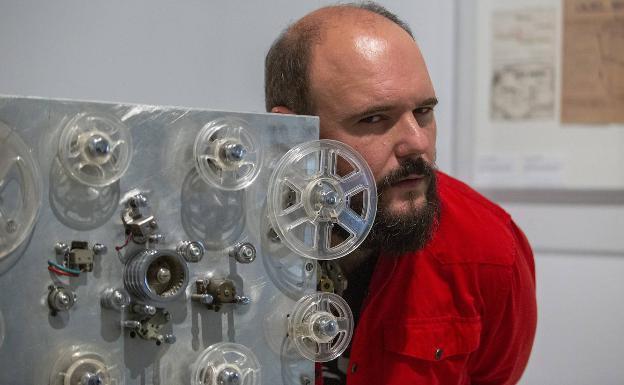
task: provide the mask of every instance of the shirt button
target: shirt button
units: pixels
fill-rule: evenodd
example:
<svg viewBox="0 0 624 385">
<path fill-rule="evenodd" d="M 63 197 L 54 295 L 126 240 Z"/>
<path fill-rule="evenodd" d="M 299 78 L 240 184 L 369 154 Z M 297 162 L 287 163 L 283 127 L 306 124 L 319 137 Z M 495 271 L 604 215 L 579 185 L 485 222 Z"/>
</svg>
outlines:
<svg viewBox="0 0 624 385">
<path fill-rule="evenodd" d="M 352 374 L 356 372 L 357 371 L 357 367 L 358 367 L 356 363 L 353 363 L 351 367 L 351 372 Z"/>
<path fill-rule="evenodd" d="M 443 349 L 441 348 L 436 348 L 435 353 L 435 360 L 440 360 L 443 356 Z"/>
</svg>

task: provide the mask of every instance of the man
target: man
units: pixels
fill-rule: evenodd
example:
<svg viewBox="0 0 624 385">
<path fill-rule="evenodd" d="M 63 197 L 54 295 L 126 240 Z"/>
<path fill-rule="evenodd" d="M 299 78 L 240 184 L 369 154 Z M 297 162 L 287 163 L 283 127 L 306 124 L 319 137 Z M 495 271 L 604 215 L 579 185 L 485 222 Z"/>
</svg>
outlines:
<svg viewBox="0 0 624 385">
<path fill-rule="evenodd" d="M 265 87 L 267 110 L 272 112 L 316 115 L 320 116 L 320 136 L 348 143 L 366 159 L 377 181 L 379 194 L 378 213 L 373 230 L 362 247 L 340 261 L 349 283 L 345 296 L 356 316 L 357 322 L 347 365 L 343 365 L 347 384 L 512 384 L 518 381 L 528 361 L 536 326 L 535 280 L 532 252 L 524 235 L 503 210 L 460 182 L 435 169 L 436 124 L 434 110 L 437 100 L 423 57 L 408 27 L 394 15 L 375 3 L 327 7 L 312 12 L 288 28 L 276 41 L 267 55 Z M 325 385 L 342 376 L 335 366 L 325 375 Z"/>
</svg>

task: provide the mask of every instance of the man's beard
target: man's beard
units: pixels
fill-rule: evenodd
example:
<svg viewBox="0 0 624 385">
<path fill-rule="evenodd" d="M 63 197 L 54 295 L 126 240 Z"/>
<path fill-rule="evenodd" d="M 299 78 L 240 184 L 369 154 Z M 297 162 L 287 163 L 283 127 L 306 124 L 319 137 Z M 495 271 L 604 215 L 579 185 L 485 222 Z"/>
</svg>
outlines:
<svg viewBox="0 0 624 385">
<path fill-rule="evenodd" d="M 377 183 L 378 197 L 378 204 L 375 222 L 364 244 L 364 248 L 377 251 L 384 255 L 397 256 L 422 249 L 431 238 L 435 227 L 438 223 L 440 210 L 439 199 L 437 191 L 437 181 L 434 166 L 428 163 L 421 158 L 409 159 L 401 164 L 400 168 L 385 177 Z M 415 202 L 417 192 L 408 192 L 409 204 L 410 208 L 408 212 L 399 214 L 391 213 L 389 207 L 389 203 L 383 204 L 384 192 L 394 184 L 409 176 L 414 174 L 423 176 L 429 183 L 425 194 L 426 202 L 421 207 L 417 207 Z"/>
</svg>

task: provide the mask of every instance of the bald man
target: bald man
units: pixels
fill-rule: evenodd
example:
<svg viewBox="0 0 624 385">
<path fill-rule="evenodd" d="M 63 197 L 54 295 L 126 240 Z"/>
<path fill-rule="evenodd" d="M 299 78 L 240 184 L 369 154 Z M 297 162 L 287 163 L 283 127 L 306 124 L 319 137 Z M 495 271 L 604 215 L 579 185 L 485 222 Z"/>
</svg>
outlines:
<svg viewBox="0 0 624 385">
<path fill-rule="evenodd" d="M 267 110 L 276 113 L 315 115 L 320 116 L 320 136 L 349 144 L 363 156 L 372 170 L 378 187 L 378 211 L 371 234 L 359 249 L 338 261 L 349 283 L 344 295 L 356 316 L 356 327 L 348 357 L 326 367 L 317 383 L 334 384 L 513 384 L 519 380 L 528 361 L 536 328 L 535 276 L 532 251 L 524 235 L 506 212 L 464 184 L 435 168 L 436 123 L 434 110 L 438 101 L 423 57 L 408 26 L 387 10 L 373 3 L 326 7 L 310 13 L 285 30 L 272 46 L 266 58 L 265 86 Z"/>
</svg>

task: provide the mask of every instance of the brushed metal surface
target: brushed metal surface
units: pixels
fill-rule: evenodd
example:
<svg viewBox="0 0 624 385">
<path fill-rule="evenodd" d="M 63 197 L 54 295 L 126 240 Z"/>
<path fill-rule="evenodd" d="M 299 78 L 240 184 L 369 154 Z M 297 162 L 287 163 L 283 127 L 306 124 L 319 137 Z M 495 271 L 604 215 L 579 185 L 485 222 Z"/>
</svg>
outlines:
<svg viewBox="0 0 624 385">
<path fill-rule="evenodd" d="M 48 384 L 51 368 L 59 352 L 73 344 L 90 344 L 98 347 L 119 361 L 125 376 L 125 384 L 190 384 L 190 365 L 204 349 L 217 342 L 236 342 L 250 348 L 261 363 L 263 384 L 300 383 L 301 375 L 313 379 L 314 364 L 296 356 L 282 356 L 277 350 L 286 346 L 267 339 L 283 326 L 280 314 L 298 299 L 281 292 L 261 259 L 270 257 L 266 244 L 282 256 L 291 252 L 266 240 L 265 204 L 268 180 L 274 165 L 287 150 L 300 143 L 318 138 L 318 119 L 310 117 L 224 112 L 170 107 L 99 103 L 0 96 L 0 120 L 14 130 L 30 148 L 40 170 L 43 190 L 39 217 L 30 238 L 0 263 L 0 334 L 0 385 Z M 190 283 L 185 296 L 165 306 L 173 318 L 165 328 L 177 337 L 175 344 L 158 346 L 153 342 L 129 337 L 129 332 L 120 328 L 121 313 L 100 307 L 100 293 L 108 287 L 122 287 L 122 264 L 114 248 L 124 243 L 125 235 L 120 215 L 125 199 L 137 191 L 146 195 L 166 241 L 155 247 L 175 250 L 179 240 L 202 240 L 206 246 L 205 256 L 197 263 L 188 263 Z M 129 127 L 133 140 L 133 158 L 127 171 L 118 181 L 101 189 L 80 185 L 66 174 L 57 158 L 59 136 L 65 122 L 82 111 L 112 114 Z M 220 117 L 237 117 L 247 122 L 264 148 L 264 164 L 255 182 L 242 191 L 222 191 L 205 184 L 195 169 L 192 149 L 196 135 L 207 122 Z M 74 240 L 103 243 L 108 253 L 96 257 L 93 271 L 74 278 L 58 277 L 47 270 L 47 259 L 55 260 L 54 245 L 59 241 L 69 243 Z M 228 305 L 216 312 L 190 300 L 194 279 L 207 277 L 229 277 L 235 282 L 240 293 L 252 299 L 249 305 Z M 47 303 L 48 285 L 60 281 L 78 294 L 75 306 L 67 312 L 51 315 Z M 251 242 L 257 249 L 257 259 L 251 264 L 240 264 L 228 256 L 228 249 L 238 242 Z M 143 248 L 131 242 L 121 253 L 128 255 Z"/>
</svg>

